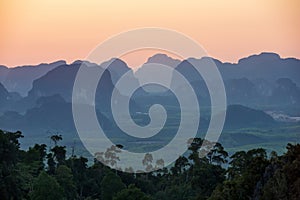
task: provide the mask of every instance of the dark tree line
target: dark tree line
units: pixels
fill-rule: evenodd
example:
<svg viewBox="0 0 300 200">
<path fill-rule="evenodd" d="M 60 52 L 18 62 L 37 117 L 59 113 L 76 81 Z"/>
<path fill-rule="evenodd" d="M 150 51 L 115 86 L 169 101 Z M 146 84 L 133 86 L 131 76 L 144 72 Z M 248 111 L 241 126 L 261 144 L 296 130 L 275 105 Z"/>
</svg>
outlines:
<svg viewBox="0 0 300 200">
<path fill-rule="evenodd" d="M 196 200 L 207 199 L 211 200 L 248 199 L 300 199 L 300 145 L 288 144 L 286 154 L 278 156 L 274 151 L 268 156 L 265 150 L 260 148 L 247 151 L 241 151 L 229 156 L 220 143 L 211 143 L 198 138 L 191 139 L 188 143 L 188 156 L 181 156 L 170 166 L 148 173 L 127 173 L 113 170 L 95 159 L 93 165 L 89 166 L 86 158 L 73 155 L 67 158 L 66 153 L 66 147 L 58 145 L 62 138 L 59 134 L 51 137 L 54 142 L 54 146 L 48 150 L 46 144 L 36 144 L 25 151 L 20 149 L 19 138 L 23 137 L 21 132 L 6 132 L 0 130 L 0 200 L 25 199 L 41 200 L 80 199 L 127 200 Z M 149 167 L 152 161 L 151 154 L 144 156 L 145 168 Z M 163 166 L 163 160 L 158 160 L 157 164 Z M 202 145 L 210 148 L 201 148 Z"/>
</svg>

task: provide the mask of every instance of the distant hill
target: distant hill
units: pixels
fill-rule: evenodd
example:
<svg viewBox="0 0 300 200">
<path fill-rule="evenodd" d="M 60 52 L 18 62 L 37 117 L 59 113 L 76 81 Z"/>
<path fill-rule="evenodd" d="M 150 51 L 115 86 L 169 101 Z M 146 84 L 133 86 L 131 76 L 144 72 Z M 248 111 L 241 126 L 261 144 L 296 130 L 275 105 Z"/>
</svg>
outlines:
<svg viewBox="0 0 300 200">
<path fill-rule="evenodd" d="M 0 83 L 0 114 L 5 111 L 11 109 L 14 104 L 22 98 L 18 93 L 14 92 L 8 92 L 6 88 Z"/>
<path fill-rule="evenodd" d="M 200 67 L 206 64 L 209 60 L 214 61 L 220 72 L 224 80 L 246 78 L 250 80 L 262 79 L 273 82 L 280 78 L 289 78 L 298 85 L 300 85 L 300 60 L 294 58 L 290 58 L 282 59 L 278 54 L 272 53 L 260 53 L 262 54 L 249 56 L 250 57 L 240 59 L 237 63 L 223 63 L 218 60 L 213 58 L 205 57 L 198 59 L 194 58 L 190 58 L 190 60 L 193 60 L 193 63 L 197 63 L 197 67 Z M 191 81 L 196 81 L 202 79 L 197 72 L 193 68 L 188 59 L 181 62 L 176 68 L 180 72 L 185 75 L 186 78 Z"/>
<path fill-rule="evenodd" d="M 275 120 L 269 115 L 264 112 L 263 111 L 254 109 L 240 105 L 231 105 L 227 108 L 225 124 L 224 128 L 226 129 L 247 128 L 253 127 L 260 128 L 258 127 L 264 128 L 272 126 L 276 124 Z"/>
<path fill-rule="evenodd" d="M 22 130 L 26 136 L 33 137 L 45 137 L 48 131 L 56 131 L 63 134 L 65 139 L 69 142 L 72 138 L 77 136 L 72 114 L 72 105 L 64 100 L 65 99 L 58 94 L 40 98 L 36 102 L 34 108 L 28 109 L 23 115 L 16 112 L 10 111 L 5 112 L 2 116 L 0 114 L 0 127 L 6 130 L 16 131 L 17 130 Z M 259 110 L 253 109 L 240 105 L 232 105 L 228 106 L 225 123 L 224 130 L 234 130 L 244 128 L 264 128 L 268 127 L 270 128 L 279 124 L 273 120 L 273 118 L 264 112 Z M 167 106 L 168 120 L 167 118 L 166 126 L 171 128 L 165 129 L 160 135 L 153 137 L 157 140 L 164 140 L 168 137 L 171 137 L 174 131 L 175 131 L 180 119 L 179 110 Z M 132 140 L 121 134 L 119 129 L 115 129 L 115 122 L 111 121 L 110 117 L 98 110 L 97 112 L 99 123 L 104 130 L 109 130 L 111 134 L 115 137 Z M 148 112 L 148 108 L 139 112 L 133 113 L 133 119 L 140 125 L 149 123 Z M 145 99 L 149 102 L 145 102 L 146 107 L 154 103 L 159 103 L 164 104 L 169 101 L 167 97 L 151 97 Z M 205 118 L 201 118 L 200 123 L 199 131 L 205 131 L 210 121 Z M 138 104 L 145 98 L 141 97 L 142 99 L 136 99 Z M 244 143 L 248 143 L 245 140 Z M 242 137 L 237 135 L 239 138 Z"/>
<path fill-rule="evenodd" d="M 177 59 L 173 59 L 173 58 L 168 56 L 165 54 L 156 54 L 148 58 L 147 62 L 145 63 L 156 63 L 166 65 L 170 67 L 174 67 L 173 68 L 177 67 L 177 66 L 181 61 Z"/>
<path fill-rule="evenodd" d="M 73 121 L 72 108 L 72 104 L 65 101 L 60 95 L 56 94 L 51 96 L 45 97 L 40 97 L 36 102 L 35 107 L 28 110 L 23 115 L 16 112 L 11 111 L 7 111 L 4 115 L 0 116 L 0 125 L 3 129 L 15 131 L 18 130 L 23 130 L 25 135 L 36 136 L 42 136 L 48 131 L 58 131 L 62 133 L 70 134 L 73 138 L 76 132 L 75 126 Z M 104 130 L 108 129 L 112 126 L 108 118 L 104 116 L 101 112 L 97 111 L 98 116 L 101 125 Z M 65 135 L 66 137 L 70 137 L 70 135 Z"/>
<path fill-rule="evenodd" d="M 134 74 L 133 70 L 127 66 L 127 64 L 123 61 L 119 59 L 115 58 L 114 58 L 109 61 L 100 64 L 100 66 L 106 69 L 109 71 L 113 85 L 116 86 L 116 85 L 119 80 L 125 73 L 127 74 L 126 79 L 126 84 L 131 85 L 139 85 L 139 83 Z M 127 91 L 120 91 L 121 93 L 126 94 L 129 92 Z"/>
<path fill-rule="evenodd" d="M 299 88 L 300 84 L 300 60 L 293 58 L 282 59 L 276 53 L 260 53 L 262 54 L 250 56 L 246 58 L 240 59 L 238 63 L 223 63 L 213 58 L 205 57 L 198 59 L 194 58 L 190 58 L 179 63 L 176 69 L 179 72 L 190 82 L 200 99 L 206 104 L 209 102 L 209 96 L 207 88 L 202 77 L 194 67 L 200 68 L 205 66 L 209 63 L 214 62 L 219 70 L 224 81 L 228 104 L 240 104 L 252 107 L 265 109 L 278 109 L 290 112 L 294 114 L 300 113 L 299 105 L 300 103 L 299 98 L 300 92 Z M 174 79 L 173 84 L 177 85 L 178 91 L 182 87 L 176 83 Z M 190 63 L 196 63 L 195 67 Z"/>
<path fill-rule="evenodd" d="M 300 85 L 300 60 L 294 58 L 290 58 L 282 59 L 278 54 L 272 53 L 260 53 L 262 54 L 249 56 L 250 57 L 240 59 L 237 64 L 223 63 L 223 67 L 218 66 L 224 78 L 224 79 L 239 78 L 245 77 L 251 80 L 262 79 L 269 81 L 275 81 L 281 78 L 289 78 L 298 85 Z"/>
<path fill-rule="evenodd" d="M 182 61 L 175 59 L 163 54 L 157 54 L 149 58 L 147 63 L 155 63 L 167 65 L 173 67 L 184 76 L 194 89 L 201 105 L 199 106 L 210 106 L 210 96 L 208 92 L 207 87 L 201 76 L 194 68 L 190 62 L 197 63 L 197 67 L 201 67 L 212 61 L 216 64 L 224 80 L 228 105 L 233 104 L 239 104 L 255 108 L 288 112 L 293 115 L 300 112 L 300 91 L 299 87 L 300 67 L 300 60 L 292 58 L 284 59 L 273 53 L 262 53 L 258 55 L 254 55 L 240 59 L 238 63 L 223 63 L 215 59 L 207 57 L 201 58 L 191 58 Z M 5 84 L 3 84 L 7 91 L 11 91 L 6 87 L 7 83 L 13 92 L 20 91 L 24 94 L 24 87 L 29 91 L 27 96 L 21 100 L 17 93 L 10 93 L 10 97 L 2 93 L 2 110 L 12 110 L 24 113 L 28 109 L 34 107 L 36 100 L 40 97 L 58 94 L 62 96 L 67 102 L 71 102 L 72 91 L 75 78 L 78 70 L 81 65 L 94 69 L 99 70 L 103 72 L 103 68 L 107 68 L 101 81 L 98 85 L 97 94 L 97 99 L 105 103 L 101 104 L 103 109 L 110 105 L 109 99 L 112 91 L 119 79 L 126 73 L 129 75 L 127 79 L 127 84 L 138 85 L 139 83 L 135 75 L 144 70 L 143 66 L 135 73 L 128 67 L 126 63 L 119 59 L 110 59 L 112 60 L 99 64 L 92 63 L 85 61 L 76 61 L 70 64 L 60 61 L 48 64 L 41 64 L 37 66 L 27 66 L 8 69 L 0 65 L 1 77 Z M 161 94 L 154 94 L 164 96 L 164 102 L 172 106 L 174 102 L 170 97 L 171 93 L 164 88 L 159 86 L 148 86 L 143 89 L 154 88 Z M 134 98 L 143 99 L 148 102 L 147 98 L 151 98 L 149 91 L 137 90 Z M 177 91 L 184 92 L 182 86 L 172 79 L 172 83 L 177 87 Z M 5 102 L 4 98 L 12 98 L 18 102 L 9 102 L 10 106 Z M 121 93 L 126 94 L 123 90 Z M 6 77 L 4 81 L 2 77 Z"/>
<path fill-rule="evenodd" d="M 74 82 L 78 71 L 81 66 L 87 68 L 92 73 L 103 73 L 96 90 L 95 101 L 95 106 L 100 124 L 109 131 L 109 135 L 116 139 L 121 130 L 117 128 L 111 112 L 111 93 L 115 89 L 120 98 L 126 98 L 126 92 L 117 90 L 116 84 L 125 73 L 129 75 L 126 84 L 131 84 L 135 86 L 139 85 L 138 73 L 147 72 L 145 65 L 135 72 L 127 66 L 125 62 L 119 59 L 112 59 L 106 62 L 97 64 L 86 61 L 76 61 L 68 65 L 63 61 L 35 66 L 28 66 L 9 69 L 4 66 L 0 66 L 0 128 L 13 131 L 22 130 L 25 134 L 34 137 L 43 137 L 48 130 L 58 130 L 68 135 L 69 139 L 77 136 L 73 120 L 71 100 Z M 223 63 L 218 60 L 209 57 L 199 58 L 191 58 L 181 61 L 159 53 L 149 58 L 146 64 L 153 63 L 168 65 L 176 70 L 186 78 L 196 93 L 201 111 L 200 128 L 198 132 L 205 132 L 209 123 L 210 113 L 210 96 L 206 84 L 201 76 L 190 63 L 190 61 L 197 63 L 197 67 L 201 67 L 212 61 L 216 64 L 224 80 L 228 107 L 224 130 L 232 133 L 226 137 L 226 144 L 230 145 L 232 140 L 236 141 L 235 145 L 246 144 L 250 141 L 260 143 L 268 141 L 267 136 L 262 137 L 248 133 L 239 134 L 238 130 L 255 128 L 260 129 L 273 129 L 284 123 L 284 127 L 288 122 L 277 122 L 265 112 L 272 113 L 281 113 L 293 117 L 300 117 L 300 60 L 292 58 L 283 59 L 273 53 L 262 53 L 262 54 L 250 56 L 246 58 L 240 59 L 238 63 Z M 134 121 L 139 125 L 147 125 L 150 121 L 148 114 L 150 106 L 154 104 L 162 104 L 170 117 L 166 123 L 166 127 L 159 136 L 155 136 L 151 139 L 171 138 L 180 121 L 180 109 L 179 102 L 171 91 L 157 85 L 153 84 L 150 89 L 156 89 L 154 93 L 142 87 L 136 90 L 130 100 L 130 113 Z M 176 86 L 174 91 L 181 92 L 189 97 L 182 86 L 170 77 L 170 82 Z M 90 91 L 84 91 L 82 95 L 88 99 L 91 95 Z M 83 106 L 91 106 L 89 101 Z M 162 75 L 158 69 L 157 76 Z M 292 122 L 293 127 L 299 125 Z M 16 93 L 21 92 L 23 97 Z M 130 138 L 131 142 L 136 138 Z M 276 142 L 282 140 L 277 138 Z M 289 135 L 286 140 L 290 139 Z"/>
<path fill-rule="evenodd" d="M 35 65 L 29 66 L 21 66 L 13 68 L 8 68 L 4 66 L 0 66 L 0 82 L 5 86 L 8 91 L 13 92 L 17 92 L 23 96 L 26 96 L 28 91 L 32 88 L 32 84 L 34 80 L 43 76 L 43 75 L 59 66 L 66 64 L 66 62 L 64 61 L 55 61 L 57 62 L 50 63 L 48 64 L 44 63 L 34 66 Z"/>
<path fill-rule="evenodd" d="M 96 95 L 96 99 L 103 102 L 104 101 L 105 106 L 108 105 L 108 100 L 114 87 L 111 78 L 110 74 L 107 70 L 105 71 L 99 66 L 95 64 L 81 61 L 77 61 L 71 64 L 65 64 L 58 67 L 48 72 L 48 73 L 34 81 L 32 89 L 28 92 L 28 96 L 23 99 L 17 106 L 17 110 L 22 111 L 22 108 L 30 108 L 34 107 L 36 100 L 41 97 L 45 97 L 54 95 L 59 94 L 66 102 L 71 102 L 72 96 L 73 87 L 76 76 L 80 66 L 88 68 L 92 73 L 96 73 L 103 72 L 103 75 L 99 83 Z M 86 95 L 91 95 L 87 93 Z"/>
<path fill-rule="evenodd" d="M 131 68 L 129 68 L 125 62 L 120 59 L 114 58 L 112 58 L 112 59 L 108 61 L 101 64 L 100 65 L 101 67 L 106 68 L 110 73 L 113 84 L 115 85 L 122 75 L 123 75 L 127 72 L 130 71 L 132 72 Z"/>
</svg>

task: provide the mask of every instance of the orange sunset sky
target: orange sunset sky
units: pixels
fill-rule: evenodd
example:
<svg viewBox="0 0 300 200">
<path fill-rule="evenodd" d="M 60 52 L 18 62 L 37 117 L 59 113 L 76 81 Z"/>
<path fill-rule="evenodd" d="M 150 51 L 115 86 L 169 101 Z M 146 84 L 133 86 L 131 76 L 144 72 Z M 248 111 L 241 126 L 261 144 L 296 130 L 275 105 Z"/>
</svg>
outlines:
<svg viewBox="0 0 300 200">
<path fill-rule="evenodd" d="M 203 46 L 209 55 L 223 61 L 236 62 L 239 58 L 265 51 L 278 53 L 283 57 L 295 57 L 300 58 L 300 0 L 225 0 L 221 1 L 211 0 L 187 0 L 183 1 L 169 0 L 153 0 L 149 1 L 137 0 L 26 0 L 0 0 L 0 64 L 11 67 L 28 64 L 37 64 L 43 62 L 50 62 L 58 60 L 65 60 L 69 62 L 79 59 L 83 59 L 100 43 L 111 36 L 127 30 L 144 27 L 161 27 L 176 30 L 191 37 Z M 145 51 L 134 56 L 128 56 L 125 60 L 133 67 L 145 61 L 148 55 L 156 52 Z"/>
</svg>

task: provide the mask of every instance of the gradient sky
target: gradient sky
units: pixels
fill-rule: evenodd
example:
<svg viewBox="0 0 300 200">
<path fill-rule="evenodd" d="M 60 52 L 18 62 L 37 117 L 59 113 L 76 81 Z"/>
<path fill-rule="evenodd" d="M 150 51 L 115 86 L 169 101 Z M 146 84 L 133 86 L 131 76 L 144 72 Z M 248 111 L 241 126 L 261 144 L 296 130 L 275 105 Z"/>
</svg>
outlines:
<svg viewBox="0 0 300 200">
<path fill-rule="evenodd" d="M 283 57 L 295 57 L 300 58 L 300 0 L 226 0 L 222 1 L 210 0 L 190 0 L 186 1 L 156 0 L 147 1 L 137 0 L 88 0 L 28 0 L 24 1 L 16 0 L 0 0 L 0 64 L 11 67 L 28 64 L 37 64 L 43 62 L 49 62 L 62 59 L 71 62 L 78 59 L 83 59 L 100 43 L 112 35 L 131 29 L 143 27 L 161 27 L 176 30 L 193 38 L 205 48 L 209 55 L 223 61 L 236 62 L 239 58 L 265 51 L 277 52 Z M 154 52 L 145 52 L 135 56 L 131 55 L 126 58 L 130 65 L 135 65 L 145 61 L 146 57 Z"/>
</svg>

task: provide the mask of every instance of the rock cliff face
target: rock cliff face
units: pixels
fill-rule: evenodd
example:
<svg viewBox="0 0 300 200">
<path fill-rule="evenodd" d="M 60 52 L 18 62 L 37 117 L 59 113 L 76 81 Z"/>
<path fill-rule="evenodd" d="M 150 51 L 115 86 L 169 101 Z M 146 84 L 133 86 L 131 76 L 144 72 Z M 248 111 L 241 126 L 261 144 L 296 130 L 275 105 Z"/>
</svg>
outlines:
<svg viewBox="0 0 300 200">
<path fill-rule="evenodd" d="M 47 64 L 45 63 L 34 66 L 35 65 L 29 66 L 23 66 L 12 68 L 8 68 L 4 66 L 0 66 L 0 82 L 5 86 L 8 91 L 13 92 L 18 92 L 20 95 L 25 96 L 27 95 L 28 91 L 32 88 L 32 84 L 34 80 L 39 78 L 46 74 L 48 72 L 54 69 L 59 66 L 66 64 L 66 62 L 64 61 L 58 61 L 51 63 Z"/>
</svg>

